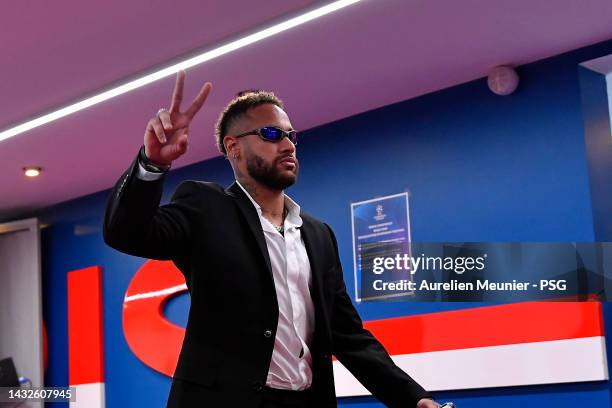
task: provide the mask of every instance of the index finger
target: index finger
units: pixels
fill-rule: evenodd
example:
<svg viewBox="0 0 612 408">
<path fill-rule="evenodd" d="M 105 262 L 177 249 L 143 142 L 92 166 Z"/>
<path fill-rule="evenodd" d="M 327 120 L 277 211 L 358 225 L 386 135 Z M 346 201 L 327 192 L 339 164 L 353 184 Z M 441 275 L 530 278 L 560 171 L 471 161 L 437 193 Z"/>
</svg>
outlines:
<svg viewBox="0 0 612 408">
<path fill-rule="evenodd" d="M 174 113 L 179 111 L 183 96 L 183 91 L 185 76 L 185 70 L 180 70 L 177 74 L 174 91 L 173 92 L 172 101 L 170 109 L 170 113 Z"/>
<path fill-rule="evenodd" d="M 185 113 L 191 120 L 194 116 L 200 110 L 208 96 L 211 90 L 212 86 L 211 82 L 206 82 L 203 86 L 199 93 L 194 100 L 189 108 Z"/>
</svg>

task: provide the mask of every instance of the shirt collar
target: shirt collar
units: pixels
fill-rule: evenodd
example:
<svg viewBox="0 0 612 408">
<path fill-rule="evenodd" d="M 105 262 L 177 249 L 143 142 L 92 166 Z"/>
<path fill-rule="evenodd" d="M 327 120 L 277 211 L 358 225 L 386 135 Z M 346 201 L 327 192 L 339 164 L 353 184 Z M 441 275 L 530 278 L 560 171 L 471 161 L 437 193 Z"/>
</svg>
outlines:
<svg viewBox="0 0 612 408">
<path fill-rule="evenodd" d="M 292 199 L 288 195 L 284 194 L 284 203 L 286 208 L 288 212 L 285 220 L 286 225 L 286 228 L 293 226 L 294 227 L 300 227 L 303 222 L 300 216 L 301 207 Z M 262 213 L 261 206 L 254 200 L 250 194 L 242 185 L 237 179 L 236 182 L 246 195 L 249 199 L 256 209 L 259 216 L 262 217 Z"/>
</svg>

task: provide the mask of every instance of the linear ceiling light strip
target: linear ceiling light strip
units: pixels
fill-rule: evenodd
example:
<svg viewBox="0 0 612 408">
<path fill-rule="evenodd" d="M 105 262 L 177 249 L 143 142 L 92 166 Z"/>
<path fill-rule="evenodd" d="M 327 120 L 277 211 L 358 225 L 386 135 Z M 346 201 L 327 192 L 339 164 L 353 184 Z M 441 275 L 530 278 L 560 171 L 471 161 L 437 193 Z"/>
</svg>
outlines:
<svg viewBox="0 0 612 408">
<path fill-rule="evenodd" d="M 280 33 L 356 3 L 363 0 L 339 0 L 272 26 L 193 57 L 106 91 L 78 102 L 0 132 L 0 141 L 4 140 L 97 104 L 146 85 L 171 75 L 180 70 L 190 68 Z"/>
</svg>

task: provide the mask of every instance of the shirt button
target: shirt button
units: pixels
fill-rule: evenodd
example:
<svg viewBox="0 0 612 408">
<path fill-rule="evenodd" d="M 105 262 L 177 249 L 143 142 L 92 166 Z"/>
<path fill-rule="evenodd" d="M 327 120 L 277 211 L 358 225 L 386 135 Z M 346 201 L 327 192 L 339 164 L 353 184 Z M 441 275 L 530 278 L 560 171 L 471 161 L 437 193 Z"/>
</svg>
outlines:
<svg viewBox="0 0 612 408">
<path fill-rule="evenodd" d="M 272 331 L 270 330 L 266 330 L 264 333 L 264 337 L 269 338 L 272 336 Z"/>
<path fill-rule="evenodd" d="M 259 382 L 254 382 L 253 385 L 253 389 L 258 392 L 262 391 L 263 389 L 263 387 L 261 383 Z"/>
</svg>

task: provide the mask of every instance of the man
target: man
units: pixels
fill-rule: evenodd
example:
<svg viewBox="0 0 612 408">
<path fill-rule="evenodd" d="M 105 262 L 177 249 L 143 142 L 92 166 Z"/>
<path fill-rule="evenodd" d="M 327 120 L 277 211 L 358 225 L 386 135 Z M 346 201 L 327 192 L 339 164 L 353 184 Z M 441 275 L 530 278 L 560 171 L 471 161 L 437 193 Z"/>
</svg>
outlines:
<svg viewBox="0 0 612 408">
<path fill-rule="evenodd" d="M 387 406 L 429 408 L 438 407 L 425 390 L 394 364 L 380 343 L 365 329 L 346 291 L 335 237 L 330 227 L 306 214 L 283 191 L 296 182 L 299 171 L 296 149 L 297 136 L 280 100 L 270 93 L 254 91 L 235 98 L 221 114 L 216 131 L 216 144 L 232 165 L 236 182 L 226 189 L 213 183 L 186 181 L 179 186 L 169 204 L 159 207 L 164 177 L 173 162 L 187 151 L 189 125 L 211 91 L 211 83 L 206 83 L 190 107 L 184 112 L 180 111 L 185 73 L 178 73 L 170 110 L 161 109 L 148 123 L 142 148 L 137 158 L 116 185 L 109 200 L 104 223 L 104 237 L 107 244 L 123 252 L 141 257 L 174 261 L 185 277 L 191 297 L 191 306 L 184 340 L 168 401 L 167 407 L 336 407 L 332 365 L 332 354 L 350 370 L 363 385 Z"/>
</svg>

